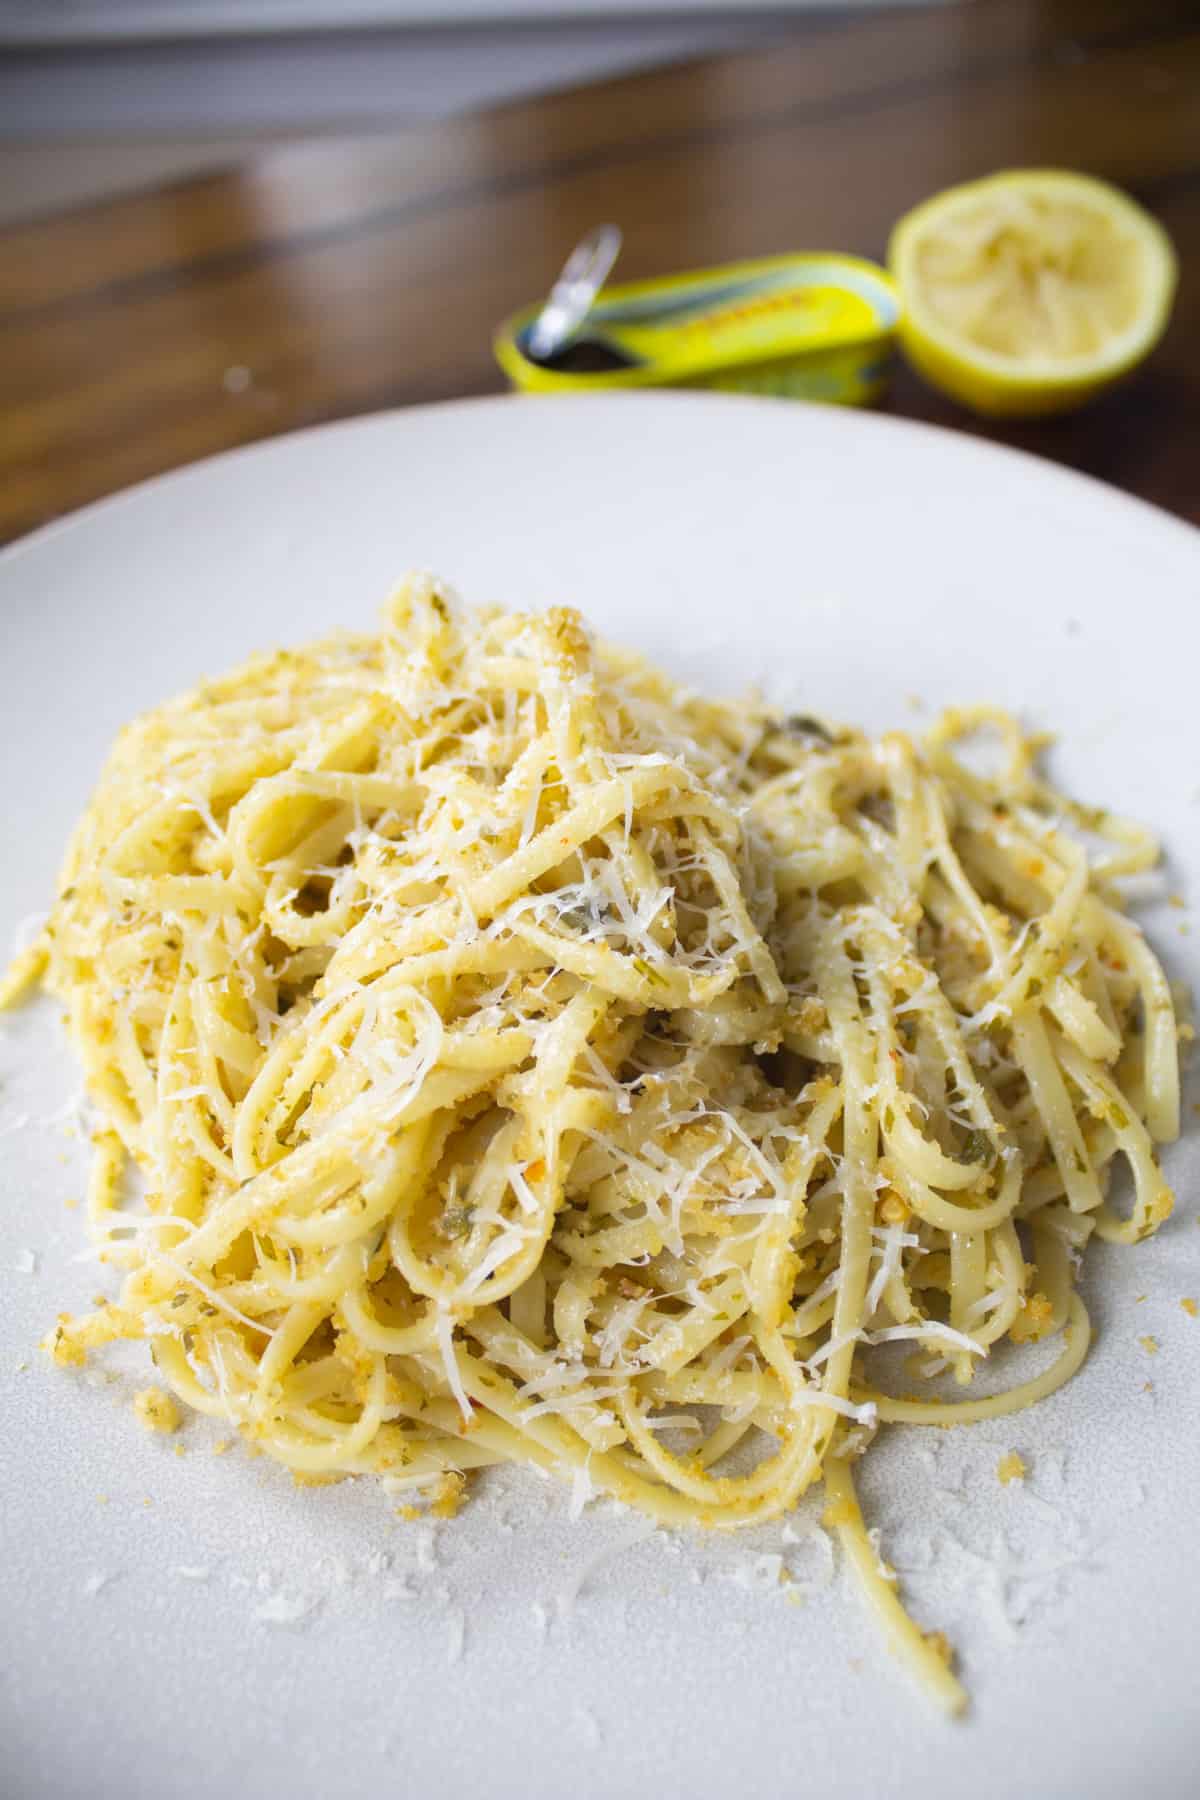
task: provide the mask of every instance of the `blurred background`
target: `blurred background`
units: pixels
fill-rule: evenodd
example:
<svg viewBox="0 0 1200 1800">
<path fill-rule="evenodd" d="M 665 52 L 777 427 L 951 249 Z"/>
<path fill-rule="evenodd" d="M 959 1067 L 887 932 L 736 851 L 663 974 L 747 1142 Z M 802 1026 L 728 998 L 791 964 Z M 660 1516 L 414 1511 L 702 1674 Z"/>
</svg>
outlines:
<svg viewBox="0 0 1200 1800">
<path fill-rule="evenodd" d="M 1174 309 L 1148 302 L 1144 365 L 1080 409 L 1045 418 L 1046 381 L 1029 404 L 980 409 L 978 366 L 931 378 L 906 335 L 875 405 L 1047 455 L 1200 521 L 1200 0 L 796 0 L 770 7 L 743 0 L 221 0 L 0 0 L 0 542 L 144 477 L 283 431 L 392 407 L 503 391 L 493 343 L 500 323 L 547 294 L 572 244 L 605 220 L 622 228 L 622 283 L 795 251 L 847 252 L 881 265 L 897 222 L 938 192 L 996 171 L 1064 167 L 1115 185 L 1168 233 L 1181 271 Z M 1006 252 L 1020 304 L 1056 342 L 1053 313 L 1028 297 L 1061 257 L 1052 233 Z M 1105 262 L 1103 213 L 1090 224 L 1112 292 L 1124 292 L 1121 260 Z M 1074 305 L 1090 307 L 1086 257 Z"/>
<path fill-rule="evenodd" d="M 791 0 L 769 7 L 745 0 L 476 0 L 0 0 L 0 222 L 34 217 L 61 206 L 237 163 L 262 150 L 317 136 L 357 137 L 613 75 L 786 39 L 797 31 L 899 5 L 899 0 Z"/>
</svg>

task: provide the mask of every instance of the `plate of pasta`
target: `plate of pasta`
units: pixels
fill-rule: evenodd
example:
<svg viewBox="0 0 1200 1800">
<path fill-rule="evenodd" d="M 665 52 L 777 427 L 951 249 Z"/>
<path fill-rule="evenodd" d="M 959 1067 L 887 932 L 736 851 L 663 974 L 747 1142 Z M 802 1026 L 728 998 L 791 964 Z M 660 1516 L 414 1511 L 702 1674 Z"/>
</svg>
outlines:
<svg viewBox="0 0 1200 1800">
<path fill-rule="evenodd" d="M 1200 1269 L 1189 1052 L 1198 788 L 1186 749 L 1199 549 L 1191 529 L 1087 480 L 979 442 L 875 417 L 709 395 L 462 402 L 302 433 L 152 482 L 26 540 L 0 559 L 8 867 L 0 930 L 16 935 L 0 990 L 5 1560 L 4 1737 L 21 1792 L 361 1792 L 626 1795 L 948 1794 L 1180 1792 L 1190 1760 Z"/>
</svg>

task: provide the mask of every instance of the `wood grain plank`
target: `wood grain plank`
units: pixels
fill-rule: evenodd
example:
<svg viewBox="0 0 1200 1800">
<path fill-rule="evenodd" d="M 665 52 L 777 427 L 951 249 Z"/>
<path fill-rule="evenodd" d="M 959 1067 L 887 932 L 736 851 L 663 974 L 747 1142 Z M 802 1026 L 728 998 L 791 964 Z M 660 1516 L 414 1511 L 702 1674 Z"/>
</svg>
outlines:
<svg viewBox="0 0 1200 1800">
<path fill-rule="evenodd" d="M 1151 44 L 1197 22 L 1188 0 L 986 0 L 959 20 L 934 7 L 898 15 L 868 14 L 817 34 L 801 22 L 780 46 L 610 81 L 344 147 L 319 143 L 263 156 L 248 172 L 213 176 L 0 232 L 0 315 L 67 300 L 242 252 L 262 257 L 297 236 L 369 226 L 379 213 L 412 203 L 452 204 L 457 194 L 485 185 L 548 180 L 593 161 L 623 162 L 649 149 L 689 147 L 806 116 L 843 116 L 916 79 L 931 88 L 967 82 L 979 71 L 1016 70 L 1045 59 L 1082 60 L 1107 48 Z"/>
<path fill-rule="evenodd" d="M 9 535 L 149 474 L 283 429 L 387 405 L 498 389 L 489 340 L 497 320 L 546 286 L 568 245 L 600 217 L 616 217 L 627 234 L 621 272 L 631 277 L 789 247 L 840 247 L 880 256 L 893 219 L 928 191 L 1008 163 L 1066 163 L 1106 175 L 1139 194 L 1172 230 L 1187 274 L 1200 271 L 1200 23 L 1192 6 L 999 0 L 950 15 L 936 8 L 825 32 L 786 52 L 725 58 L 503 110 L 378 145 L 313 152 L 113 207 L 9 235 L 28 253 L 24 275 L 4 274 L 0 365 L 7 429 L 0 443 L 0 534 Z M 1175 325 L 1152 365 L 1131 387 L 1077 418 L 1034 427 L 981 427 L 907 376 L 896 385 L 892 409 L 977 430 L 1051 455 L 1198 517 L 1194 443 L 1200 414 L 1200 325 L 1192 281 L 1185 278 Z M 227 392 L 222 376 L 234 364 L 253 372 L 245 392 Z M 107 257 L 93 234 L 114 225 Z"/>
</svg>

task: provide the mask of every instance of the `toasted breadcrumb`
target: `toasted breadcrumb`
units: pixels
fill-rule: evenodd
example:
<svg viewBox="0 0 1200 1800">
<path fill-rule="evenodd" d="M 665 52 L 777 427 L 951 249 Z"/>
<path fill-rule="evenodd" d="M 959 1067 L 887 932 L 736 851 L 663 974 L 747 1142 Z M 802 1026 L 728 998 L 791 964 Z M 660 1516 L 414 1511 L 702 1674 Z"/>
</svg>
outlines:
<svg viewBox="0 0 1200 1800">
<path fill-rule="evenodd" d="M 1157 1225 L 1165 1222 L 1172 1214 L 1175 1202 L 1173 1191 L 1164 1186 L 1157 1192 L 1147 1208 L 1147 1225 L 1142 1235 L 1148 1235 Z"/>
<path fill-rule="evenodd" d="M 166 1434 L 176 1431 L 182 1422 L 178 1406 L 172 1396 L 160 1388 L 150 1387 L 135 1394 L 133 1404 L 135 1415 L 146 1430 Z"/>
<path fill-rule="evenodd" d="M 1196 1317 L 1200 1311 L 1200 1306 L 1195 1298 L 1191 1297 L 1185 1297 L 1180 1300 L 1180 1307 L 1191 1317 Z"/>
<path fill-rule="evenodd" d="M 1001 1459 L 997 1468 L 997 1475 L 1001 1484 L 1006 1486 L 1015 1481 L 1023 1481 L 1027 1472 L 1027 1466 L 1019 1453 L 1015 1451 L 1009 1451 Z"/>
<path fill-rule="evenodd" d="M 442 1478 L 438 1485 L 428 1510 L 431 1515 L 444 1519 L 452 1519 L 457 1515 L 463 1500 L 466 1483 L 464 1474 L 448 1471 Z"/>
<path fill-rule="evenodd" d="M 70 1330 L 72 1319 L 68 1312 L 59 1315 L 57 1324 L 52 1334 L 43 1340 L 42 1347 L 47 1350 L 56 1364 L 61 1367 L 84 1366 L 86 1362 L 86 1351 Z"/>
<path fill-rule="evenodd" d="M 1010 1337 L 1015 1342 L 1038 1341 L 1049 1333 L 1053 1320 L 1053 1304 L 1043 1292 L 1036 1292 L 1027 1299 L 1023 1312 L 1019 1313 L 1010 1330 Z"/>
<path fill-rule="evenodd" d="M 1159 1343 L 1155 1337 L 1151 1335 L 1144 1335 L 1138 1338 L 1139 1344 L 1148 1355 L 1157 1355 L 1159 1348 Z"/>
</svg>

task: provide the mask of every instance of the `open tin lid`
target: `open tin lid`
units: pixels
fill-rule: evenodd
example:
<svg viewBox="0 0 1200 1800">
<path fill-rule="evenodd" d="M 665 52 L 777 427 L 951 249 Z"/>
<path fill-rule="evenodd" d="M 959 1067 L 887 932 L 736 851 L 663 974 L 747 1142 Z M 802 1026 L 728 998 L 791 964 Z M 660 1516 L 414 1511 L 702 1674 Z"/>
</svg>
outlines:
<svg viewBox="0 0 1200 1800">
<path fill-rule="evenodd" d="M 865 259 L 828 252 L 782 255 L 595 290 L 590 304 L 574 279 L 572 306 L 559 305 L 569 272 L 604 267 L 596 245 L 612 247 L 611 235 L 592 234 L 571 258 L 549 301 L 526 308 L 499 327 L 494 346 L 498 361 L 517 389 L 544 392 L 673 384 L 744 387 L 754 391 L 793 392 L 802 397 L 852 401 L 872 397 L 884 375 L 900 310 L 897 289 L 883 269 Z M 805 370 L 819 391 L 805 394 Z"/>
</svg>

